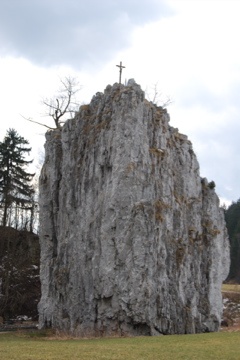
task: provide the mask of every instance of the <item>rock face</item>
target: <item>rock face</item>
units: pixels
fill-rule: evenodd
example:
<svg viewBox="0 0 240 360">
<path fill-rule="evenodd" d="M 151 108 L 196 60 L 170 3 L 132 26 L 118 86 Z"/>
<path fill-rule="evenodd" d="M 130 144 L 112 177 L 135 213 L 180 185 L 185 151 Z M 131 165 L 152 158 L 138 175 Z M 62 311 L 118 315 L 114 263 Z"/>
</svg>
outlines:
<svg viewBox="0 0 240 360">
<path fill-rule="evenodd" d="M 229 247 L 223 212 L 219 207 L 219 200 L 211 183 L 199 176 L 199 165 L 188 138 L 169 125 L 169 116 L 165 110 L 145 100 L 143 91 L 133 80 L 126 86 L 118 84 L 107 86 L 104 93 L 97 93 L 89 105 L 82 106 L 74 119 L 66 122 L 61 130 L 46 133 L 46 156 L 40 178 L 40 213 L 41 271 L 42 295 L 39 305 L 40 327 L 49 326 L 78 335 L 125 334 L 140 335 L 177 334 L 202 332 L 218 330 L 222 311 L 221 285 L 229 270 Z"/>
</svg>

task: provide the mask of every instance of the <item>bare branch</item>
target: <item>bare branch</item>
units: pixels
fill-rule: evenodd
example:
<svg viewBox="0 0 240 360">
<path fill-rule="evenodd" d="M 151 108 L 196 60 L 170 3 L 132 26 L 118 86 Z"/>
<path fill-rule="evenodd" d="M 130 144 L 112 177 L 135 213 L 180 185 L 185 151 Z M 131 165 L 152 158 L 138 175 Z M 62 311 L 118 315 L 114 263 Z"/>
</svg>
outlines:
<svg viewBox="0 0 240 360">
<path fill-rule="evenodd" d="M 27 118 L 20 114 L 20 116 L 21 116 L 26 120 L 37 124 L 45 127 L 49 129 L 54 130 L 55 128 L 50 127 L 42 123 L 40 123 L 31 119 L 32 118 Z"/>
<path fill-rule="evenodd" d="M 162 106 L 160 107 L 165 108 L 168 106 L 172 103 L 170 96 L 163 96 L 161 92 L 159 93 L 158 87 L 158 83 L 159 82 L 155 83 L 151 89 L 150 94 L 149 93 L 147 87 L 145 91 L 147 99 L 158 106 Z"/>
</svg>

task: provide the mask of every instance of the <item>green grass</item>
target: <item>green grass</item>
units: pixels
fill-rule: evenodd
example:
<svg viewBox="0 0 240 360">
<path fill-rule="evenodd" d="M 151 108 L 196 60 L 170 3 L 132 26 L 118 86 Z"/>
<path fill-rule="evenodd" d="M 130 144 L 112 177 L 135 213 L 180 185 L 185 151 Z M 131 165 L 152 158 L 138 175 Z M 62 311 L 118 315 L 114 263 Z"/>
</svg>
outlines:
<svg viewBox="0 0 240 360">
<path fill-rule="evenodd" d="M 85 360 L 166 360 L 177 360 L 240 360 L 240 332 L 221 332 L 215 333 L 192 335 L 179 335 L 152 337 L 116 338 L 86 339 L 72 339 L 66 340 L 44 338 L 42 337 L 17 333 L 0 334 L 0 359 L 7 360 Z"/>
<path fill-rule="evenodd" d="M 234 284 L 223 284 L 222 287 L 222 291 L 227 292 L 236 292 L 240 293 L 240 285 Z"/>
</svg>

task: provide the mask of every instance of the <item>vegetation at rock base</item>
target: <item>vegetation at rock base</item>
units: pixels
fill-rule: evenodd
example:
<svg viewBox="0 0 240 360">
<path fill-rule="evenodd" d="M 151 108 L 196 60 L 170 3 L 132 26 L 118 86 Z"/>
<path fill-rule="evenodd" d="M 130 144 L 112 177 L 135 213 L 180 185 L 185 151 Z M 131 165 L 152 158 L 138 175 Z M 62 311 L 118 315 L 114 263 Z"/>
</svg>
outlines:
<svg viewBox="0 0 240 360">
<path fill-rule="evenodd" d="M 226 224 L 229 236 L 231 249 L 230 251 L 231 263 L 229 275 L 227 281 L 234 281 L 240 283 L 240 198 L 237 202 L 233 202 L 225 211 L 225 216 Z"/>
</svg>

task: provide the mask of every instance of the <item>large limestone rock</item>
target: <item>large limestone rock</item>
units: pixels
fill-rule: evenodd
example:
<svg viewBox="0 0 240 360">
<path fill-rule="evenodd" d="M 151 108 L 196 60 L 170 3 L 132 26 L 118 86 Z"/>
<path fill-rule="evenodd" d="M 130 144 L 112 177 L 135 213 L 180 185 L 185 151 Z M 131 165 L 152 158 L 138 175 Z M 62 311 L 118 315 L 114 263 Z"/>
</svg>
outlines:
<svg viewBox="0 0 240 360">
<path fill-rule="evenodd" d="M 78 335 L 122 334 L 145 335 L 194 333 L 218 330 L 222 311 L 221 285 L 229 271 L 229 247 L 223 212 L 219 207 L 219 200 L 212 186 L 199 176 L 199 165 L 188 138 L 169 125 L 169 116 L 165 110 L 150 103 L 144 99 L 144 91 L 133 80 L 126 86 L 117 84 L 107 87 L 104 93 L 97 93 L 89 105 L 82 106 L 75 119 L 67 121 L 61 130 L 46 133 L 46 156 L 40 179 L 40 222 L 42 298 L 39 305 L 40 327 L 49 326 Z"/>
</svg>

